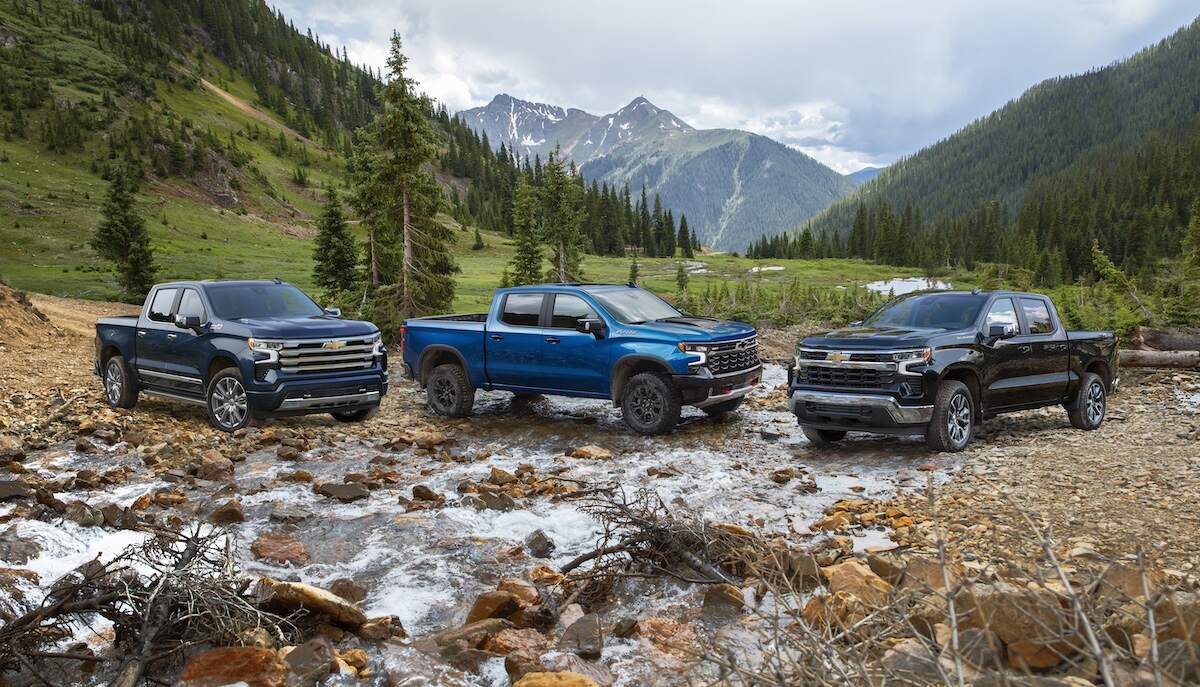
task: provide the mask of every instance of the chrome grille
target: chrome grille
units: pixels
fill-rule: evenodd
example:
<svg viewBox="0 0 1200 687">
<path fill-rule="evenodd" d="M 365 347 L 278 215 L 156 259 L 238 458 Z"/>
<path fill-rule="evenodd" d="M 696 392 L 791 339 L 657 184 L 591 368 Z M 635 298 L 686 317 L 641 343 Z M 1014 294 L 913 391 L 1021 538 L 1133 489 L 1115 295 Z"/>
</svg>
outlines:
<svg viewBox="0 0 1200 687">
<path fill-rule="evenodd" d="M 756 336 L 738 341 L 710 345 L 707 365 L 711 373 L 715 375 L 734 373 L 739 371 L 751 369 L 760 364 Z"/>
<path fill-rule="evenodd" d="M 344 370 L 364 369 L 373 366 L 374 341 L 366 337 L 359 338 L 294 341 L 287 341 L 279 352 L 279 363 L 282 371 L 289 374 L 320 373 Z"/>
</svg>

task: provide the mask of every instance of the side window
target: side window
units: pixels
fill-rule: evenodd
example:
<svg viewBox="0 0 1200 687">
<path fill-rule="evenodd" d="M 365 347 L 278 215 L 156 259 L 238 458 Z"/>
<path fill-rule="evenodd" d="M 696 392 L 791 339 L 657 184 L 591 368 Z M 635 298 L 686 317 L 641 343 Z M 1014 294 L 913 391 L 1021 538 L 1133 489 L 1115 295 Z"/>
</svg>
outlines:
<svg viewBox="0 0 1200 687">
<path fill-rule="evenodd" d="M 989 329 L 993 324 L 1007 324 L 1012 325 L 1014 334 L 1019 332 L 1020 328 L 1018 319 L 1012 299 L 1008 298 L 1003 298 L 995 300 L 988 312 L 985 327 Z"/>
<path fill-rule="evenodd" d="M 554 328 L 575 329 L 579 320 L 596 317 L 594 310 L 582 299 L 577 296 L 566 294 L 556 294 L 550 326 Z"/>
<path fill-rule="evenodd" d="M 185 289 L 176 312 L 177 315 L 192 316 L 190 315 L 198 316 L 203 324 L 207 319 L 207 315 L 202 301 L 197 291 L 193 289 Z"/>
<path fill-rule="evenodd" d="M 543 301 L 543 294 L 511 294 L 506 297 L 500 321 L 513 326 L 535 327 L 539 325 L 540 314 Z"/>
<path fill-rule="evenodd" d="M 173 288 L 165 288 L 157 291 L 151 303 L 148 314 L 149 319 L 154 321 L 165 322 L 171 321 L 171 309 L 177 293 L 177 289 Z"/>
<path fill-rule="evenodd" d="M 1029 329 L 1029 334 L 1042 334 L 1054 332 L 1054 326 L 1046 302 L 1040 299 L 1021 298 L 1022 309 Z"/>
</svg>

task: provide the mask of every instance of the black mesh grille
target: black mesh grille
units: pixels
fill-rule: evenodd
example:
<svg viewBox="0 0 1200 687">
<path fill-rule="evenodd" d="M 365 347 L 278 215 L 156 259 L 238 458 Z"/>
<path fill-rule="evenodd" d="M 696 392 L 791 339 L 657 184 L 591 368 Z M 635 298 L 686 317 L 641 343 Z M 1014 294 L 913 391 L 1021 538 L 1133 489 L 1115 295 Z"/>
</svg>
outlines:
<svg viewBox="0 0 1200 687">
<path fill-rule="evenodd" d="M 760 364 L 756 340 L 752 341 L 742 349 L 731 349 L 726 351 L 710 353 L 708 357 L 708 367 L 712 374 L 717 375 L 731 373 L 752 368 Z"/>
<path fill-rule="evenodd" d="M 860 416 L 867 417 L 871 415 L 872 409 L 868 406 L 852 406 L 828 404 L 812 402 L 806 402 L 805 407 L 808 412 L 825 415 L 836 416 L 846 416 L 855 417 Z"/>
<path fill-rule="evenodd" d="M 797 381 L 806 384 L 821 386 L 856 388 L 875 388 L 886 387 L 894 382 L 894 372 L 869 369 L 822 367 L 818 366 L 800 367 L 797 374 Z"/>
</svg>

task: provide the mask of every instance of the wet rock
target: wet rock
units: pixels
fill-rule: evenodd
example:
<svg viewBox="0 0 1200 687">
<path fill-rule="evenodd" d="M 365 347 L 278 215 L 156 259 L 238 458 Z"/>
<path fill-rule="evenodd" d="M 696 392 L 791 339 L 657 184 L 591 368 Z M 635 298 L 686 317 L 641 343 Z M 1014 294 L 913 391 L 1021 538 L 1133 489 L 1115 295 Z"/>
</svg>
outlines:
<svg viewBox="0 0 1200 687">
<path fill-rule="evenodd" d="M 238 499 L 231 499 L 212 511 L 209 517 L 210 522 L 222 526 L 245 522 L 245 516 L 242 505 Z"/>
<path fill-rule="evenodd" d="M 725 584 L 709 585 L 705 590 L 703 600 L 704 610 L 716 612 L 740 612 L 745 606 L 742 590 L 731 584 Z"/>
<path fill-rule="evenodd" d="M 24 565 L 41 553 L 41 547 L 36 541 L 20 537 L 17 533 L 16 525 L 12 525 L 0 533 L 0 560 L 19 565 Z"/>
<path fill-rule="evenodd" d="M 524 541 L 524 545 L 531 555 L 538 558 L 547 558 L 555 550 L 556 546 L 552 539 L 540 528 L 535 530 L 526 537 Z"/>
<path fill-rule="evenodd" d="M 277 449 L 276 453 L 278 458 L 282 460 L 294 461 L 301 459 L 301 449 L 292 446 L 280 445 Z"/>
<path fill-rule="evenodd" d="M 348 578 L 339 578 L 332 583 L 329 590 L 334 594 L 344 599 L 353 603 L 358 603 L 364 601 L 367 596 L 367 589 L 353 580 Z"/>
<path fill-rule="evenodd" d="M 77 453 L 90 454 L 99 452 L 100 449 L 89 439 L 85 437 L 78 437 L 74 445 L 74 449 Z"/>
<path fill-rule="evenodd" d="M 807 602 L 802 611 L 802 615 L 808 624 L 819 629 L 835 628 L 840 629 L 847 629 L 867 617 L 871 610 L 858 598 L 844 591 L 826 595 L 824 594 L 815 595 Z"/>
<path fill-rule="evenodd" d="M 446 443 L 446 436 L 441 432 L 433 430 L 420 430 L 410 433 L 407 437 L 403 437 L 404 443 L 410 443 L 427 450 Z"/>
<path fill-rule="evenodd" d="M 106 526 L 115 528 L 134 529 L 138 527 L 139 523 L 139 518 L 130 508 L 121 506 L 116 504 L 109 504 L 102 507 L 100 510 L 104 518 Z"/>
<path fill-rule="evenodd" d="M 886 652 L 880 661 L 880 665 L 886 672 L 888 678 L 902 684 L 916 684 L 943 683 L 942 676 L 955 674 L 953 663 L 940 658 L 923 642 L 912 637 L 901 641 Z"/>
<path fill-rule="evenodd" d="M 557 629 L 558 633 L 565 632 L 568 627 L 585 615 L 585 613 L 581 605 L 577 603 L 571 603 L 561 609 L 558 616 L 557 623 Z"/>
<path fill-rule="evenodd" d="M 493 466 L 490 471 L 487 481 L 493 485 L 502 486 L 518 482 L 517 476 L 506 470 Z"/>
<path fill-rule="evenodd" d="M 424 644 L 430 644 L 436 647 L 444 647 L 459 644 L 473 648 L 480 648 L 487 640 L 501 631 L 513 627 L 508 621 L 500 618 L 488 618 L 434 634 L 420 641 Z"/>
<path fill-rule="evenodd" d="M 368 641 L 384 641 L 393 637 L 403 638 L 408 636 L 399 617 L 390 615 L 370 619 L 359 628 L 356 633 L 361 638 Z"/>
<path fill-rule="evenodd" d="M 105 523 L 105 517 L 101 511 L 81 501 L 73 501 L 68 503 L 64 517 L 73 522 L 84 527 L 90 527 L 103 526 Z"/>
<path fill-rule="evenodd" d="M 548 639 L 538 631 L 531 629 L 504 629 L 488 639 L 482 646 L 485 651 L 505 656 L 505 668 L 511 682 L 516 682 L 526 674 L 544 670 L 539 660 L 541 656 L 549 647 Z"/>
<path fill-rule="evenodd" d="M 1076 636 L 1071 612 L 1064 607 L 1058 595 L 1047 589 L 1019 588 L 1000 581 L 993 585 L 981 584 L 974 585 L 956 601 L 956 608 L 963 616 L 959 623 L 960 629 L 977 628 L 989 630 L 1007 645 L 1010 665 L 1021 668 L 1046 669 L 1058 665 L 1068 653 L 1072 653 L 1079 640 Z"/>
<path fill-rule="evenodd" d="M 508 591 L 494 590 L 480 595 L 476 600 L 468 614 L 465 624 L 469 625 L 478 621 L 491 618 L 506 618 L 521 608 L 517 597 Z"/>
<path fill-rule="evenodd" d="M 530 580 L 536 584 L 549 585 L 559 584 L 565 577 L 560 573 L 544 565 L 538 565 L 530 572 L 529 576 Z"/>
<path fill-rule="evenodd" d="M 823 568 L 822 573 L 826 579 L 832 593 L 844 592 L 852 595 L 868 605 L 881 606 L 886 603 L 893 588 L 864 564 L 856 560 L 850 560 Z"/>
<path fill-rule="evenodd" d="M 620 619 L 614 624 L 612 632 L 613 636 L 620 638 L 628 638 L 633 636 L 636 630 L 637 619 L 631 616 Z"/>
<path fill-rule="evenodd" d="M 415 500 L 429 502 L 440 502 L 444 500 L 442 496 L 425 485 L 419 484 L 412 487 L 412 495 Z"/>
<path fill-rule="evenodd" d="M 21 461 L 25 456 L 25 452 L 21 442 L 14 437 L 6 436 L 0 436 L 0 460 L 7 461 Z"/>
<path fill-rule="evenodd" d="M 366 614 L 352 603 L 330 592 L 311 585 L 295 582 L 283 582 L 266 577 L 260 579 L 256 588 L 256 597 L 260 603 L 288 610 L 302 609 L 311 613 L 325 616 L 334 622 L 347 627 L 357 628 L 367 622 Z"/>
<path fill-rule="evenodd" d="M 264 532 L 251 545 L 251 551 L 257 558 L 280 564 L 294 563 L 303 564 L 310 562 L 310 558 L 304 545 L 292 535 L 281 532 Z"/>
<path fill-rule="evenodd" d="M 519 578 L 503 578 L 497 586 L 497 590 L 507 592 L 513 595 L 522 607 L 530 606 L 540 602 L 540 596 L 536 587 L 530 583 Z"/>
<path fill-rule="evenodd" d="M 368 487 L 361 483 L 353 482 L 355 483 L 324 483 L 317 487 L 316 492 L 329 498 L 333 498 L 343 503 L 348 503 L 363 499 L 368 497 L 370 493 Z"/>
<path fill-rule="evenodd" d="M 232 480 L 234 476 L 234 463 L 213 449 L 204 452 L 193 466 L 193 472 L 198 479 L 223 482 Z"/>
<path fill-rule="evenodd" d="M 675 619 L 662 616 L 655 616 L 640 619 L 636 622 L 632 635 L 650 641 L 657 649 L 670 653 L 693 654 L 696 648 L 697 638 L 694 630 L 687 624 Z"/>
<path fill-rule="evenodd" d="M 613 451 L 596 445 L 585 445 L 571 449 L 569 456 L 575 458 L 598 460 L 608 460 L 613 458 Z"/>
<path fill-rule="evenodd" d="M 568 672 L 530 672 L 513 685 L 513 687 L 601 687 L 598 683 L 592 679 L 581 674 L 567 671 Z"/>
<path fill-rule="evenodd" d="M 257 687 L 285 687 L 287 680 L 288 667 L 273 650 L 251 647 L 225 647 L 207 651 L 190 659 L 184 668 L 176 687 L 222 687 L 226 685 L 242 684 Z"/>
<path fill-rule="evenodd" d="M 603 650 L 604 638 L 601 622 L 599 615 L 594 613 L 590 613 L 583 616 L 568 626 L 558 643 L 559 648 L 586 658 L 599 658 Z"/>
<path fill-rule="evenodd" d="M 285 504 L 274 507 L 269 516 L 272 521 L 290 524 L 295 524 L 308 519 L 313 515 L 311 511 L 298 506 L 288 505 Z"/>
<path fill-rule="evenodd" d="M 318 637 L 292 648 L 285 653 L 283 657 L 289 671 L 301 685 L 316 685 L 333 673 L 335 656 L 333 647 L 328 638 Z"/>
<path fill-rule="evenodd" d="M 0 502 L 16 499 L 26 499 L 32 497 L 34 492 L 30 486 L 25 482 L 21 480 L 0 480 Z"/>
<path fill-rule="evenodd" d="M 836 511 L 819 519 L 810 526 L 810 529 L 817 531 L 836 531 L 848 528 L 853 522 L 852 517 L 849 513 L 842 511 Z"/>
<path fill-rule="evenodd" d="M 607 667 L 600 663 L 584 659 L 577 655 L 572 653 L 552 652 L 543 656 L 541 661 L 543 668 L 559 675 L 578 675 L 590 680 L 599 687 L 611 687 L 615 682 L 615 677 Z"/>
</svg>

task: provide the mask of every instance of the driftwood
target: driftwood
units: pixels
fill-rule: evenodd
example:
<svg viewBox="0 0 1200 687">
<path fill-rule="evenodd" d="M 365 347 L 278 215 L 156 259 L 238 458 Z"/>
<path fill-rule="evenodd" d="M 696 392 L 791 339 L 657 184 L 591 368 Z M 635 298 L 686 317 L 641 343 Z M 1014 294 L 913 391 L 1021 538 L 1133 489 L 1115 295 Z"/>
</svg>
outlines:
<svg viewBox="0 0 1200 687">
<path fill-rule="evenodd" d="M 1152 367 L 1175 368 L 1200 368 L 1200 351 L 1152 351 L 1123 349 L 1119 351 L 1120 363 L 1123 367 Z"/>
<path fill-rule="evenodd" d="M 1138 327 L 1133 338 L 1133 343 L 1140 348 L 1150 349 L 1158 351 L 1200 351 L 1200 330 L 1192 329 L 1171 329 L 1165 330 L 1146 327 Z"/>
</svg>

